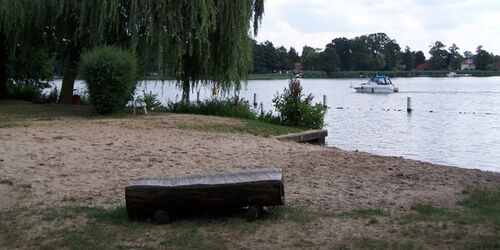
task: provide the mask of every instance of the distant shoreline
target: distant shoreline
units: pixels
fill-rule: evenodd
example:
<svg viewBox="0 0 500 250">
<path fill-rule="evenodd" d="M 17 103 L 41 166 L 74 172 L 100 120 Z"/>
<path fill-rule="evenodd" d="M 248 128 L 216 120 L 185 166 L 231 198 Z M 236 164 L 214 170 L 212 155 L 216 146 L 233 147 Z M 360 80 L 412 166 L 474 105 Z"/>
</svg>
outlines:
<svg viewBox="0 0 500 250">
<path fill-rule="evenodd" d="M 446 71 L 440 70 L 442 71 L 349 71 L 333 72 L 328 74 L 322 71 L 307 71 L 303 72 L 303 79 L 337 79 L 360 78 L 364 78 L 368 76 L 372 76 L 378 74 L 383 74 L 393 78 L 398 77 L 402 77 L 406 78 L 413 77 L 446 77 L 451 71 Z M 250 74 L 246 80 L 273 80 L 288 79 L 294 76 L 293 74 L 281 73 L 267 73 L 263 74 Z M 500 71 L 452 71 L 459 75 L 467 75 L 471 77 L 485 77 L 500 76 Z"/>
</svg>

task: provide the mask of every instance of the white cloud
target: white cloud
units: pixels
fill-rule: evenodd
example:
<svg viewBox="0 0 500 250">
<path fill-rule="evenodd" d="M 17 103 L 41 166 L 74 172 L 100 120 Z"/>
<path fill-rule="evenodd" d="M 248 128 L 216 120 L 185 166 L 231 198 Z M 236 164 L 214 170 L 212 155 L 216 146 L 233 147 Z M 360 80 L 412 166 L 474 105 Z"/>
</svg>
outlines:
<svg viewBox="0 0 500 250">
<path fill-rule="evenodd" d="M 333 39 L 337 37 L 346 37 L 351 38 L 361 35 L 379 32 L 383 32 L 398 42 L 403 49 L 408 44 L 412 49 L 428 52 L 430 44 L 438 40 L 449 46 L 454 43 L 460 47 L 462 52 L 466 50 L 474 51 L 478 45 L 483 45 L 485 49 L 496 54 L 500 54 L 500 47 L 498 31 L 500 30 L 500 1 L 494 0 L 477 1 L 473 0 L 403 0 L 399 1 L 385 0 L 353 0 L 349 1 L 335 0 L 267 0 L 263 25 L 256 39 L 262 42 L 270 39 L 276 46 L 295 47 L 299 53 L 304 45 L 322 48 Z"/>
</svg>

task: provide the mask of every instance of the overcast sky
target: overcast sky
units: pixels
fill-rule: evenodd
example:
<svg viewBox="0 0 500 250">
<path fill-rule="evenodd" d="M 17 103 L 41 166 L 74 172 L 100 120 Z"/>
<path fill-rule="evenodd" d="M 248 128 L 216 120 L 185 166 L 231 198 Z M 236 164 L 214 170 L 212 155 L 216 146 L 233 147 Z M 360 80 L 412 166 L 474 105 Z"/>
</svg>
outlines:
<svg viewBox="0 0 500 250">
<path fill-rule="evenodd" d="M 408 45 L 413 50 L 421 50 L 428 54 L 430 44 L 438 40 L 449 46 L 456 43 L 462 53 L 467 50 L 474 52 L 478 45 L 483 45 L 483 49 L 498 55 L 500 54 L 500 0 L 265 0 L 265 13 L 262 25 L 256 40 L 260 42 L 269 40 L 277 47 L 282 45 L 288 48 L 293 46 L 300 54 L 304 45 L 322 48 L 333 39 L 339 37 L 353 38 L 365 34 L 383 32 L 398 42 L 403 50 Z"/>
</svg>

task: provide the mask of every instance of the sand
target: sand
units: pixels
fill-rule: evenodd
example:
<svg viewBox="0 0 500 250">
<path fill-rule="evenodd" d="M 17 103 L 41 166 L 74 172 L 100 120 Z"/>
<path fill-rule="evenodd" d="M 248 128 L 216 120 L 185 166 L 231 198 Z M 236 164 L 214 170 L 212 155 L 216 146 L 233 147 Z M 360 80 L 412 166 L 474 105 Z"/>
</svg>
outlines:
<svg viewBox="0 0 500 250">
<path fill-rule="evenodd" d="M 31 185 L 31 198 L 24 201 L 43 206 L 51 206 L 69 200 L 85 205 L 95 205 L 102 206 L 124 204 L 124 188 L 130 180 L 147 176 L 174 176 L 271 167 L 281 167 L 285 174 L 285 192 L 287 204 L 327 212 L 339 212 L 365 208 L 378 208 L 393 212 L 407 211 L 414 203 L 427 203 L 433 205 L 452 208 L 456 206 L 456 202 L 464 197 L 464 190 L 471 188 L 486 188 L 498 186 L 500 182 L 500 174 L 438 165 L 395 157 L 383 157 L 360 152 L 350 152 L 333 148 L 279 141 L 272 137 L 268 138 L 238 133 L 208 132 L 191 129 L 189 125 L 207 124 L 211 126 L 239 122 L 231 119 L 185 115 L 163 115 L 157 116 L 102 120 L 67 120 L 36 122 L 27 127 L 0 128 L 0 180 L 7 180 L 18 185 Z M 7 197 L 0 204 L 0 209 L 9 208 L 15 201 L 8 185 L 0 185 L 0 196 Z"/>
</svg>

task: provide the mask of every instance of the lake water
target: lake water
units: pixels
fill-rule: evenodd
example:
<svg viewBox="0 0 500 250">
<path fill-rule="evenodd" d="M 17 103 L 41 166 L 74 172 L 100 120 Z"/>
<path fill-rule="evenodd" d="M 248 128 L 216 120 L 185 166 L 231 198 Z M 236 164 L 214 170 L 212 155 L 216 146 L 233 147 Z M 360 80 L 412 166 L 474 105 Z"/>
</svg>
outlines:
<svg viewBox="0 0 500 250">
<path fill-rule="evenodd" d="M 398 78 L 392 79 L 395 85 L 400 88 L 400 93 L 388 94 L 365 94 L 355 93 L 349 86 L 353 83 L 358 83 L 364 79 L 331 79 L 323 80 L 305 79 L 301 80 L 305 93 L 314 93 L 316 102 L 322 102 L 323 95 L 327 95 L 327 103 L 329 107 L 325 120 L 328 131 L 327 145 L 347 150 L 356 150 L 383 155 L 398 156 L 435 163 L 467 168 L 476 168 L 489 171 L 500 172 L 500 77 L 480 78 L 467 77 L 459 78 Z M 265 109 L 272 110 L 272 99 L 277 91 L 281 92 L 288 84 L 287 80 L 273 80 L 269 81 L 251 81 L 240 91 L 240 96 L 253 102 L 253 93 L 257 94 L 258 103 L 263 102 Z M 181 92 L 172 84 L 155 81 L 142 82 L 140 90 L 156 93 L 162 102 L 178 100 Z M 200 98 L 209 98 L 212 90 L 208 88 L 200 88 L 191 93 L 191 99 L 196 101 L 196 91 L 200 91 Z M 405 111 L 407 96 L 412 98 L 413 113 L 409 114 Z M 80 81 L 77 86 L 82 86 Z"/>
</svg>

